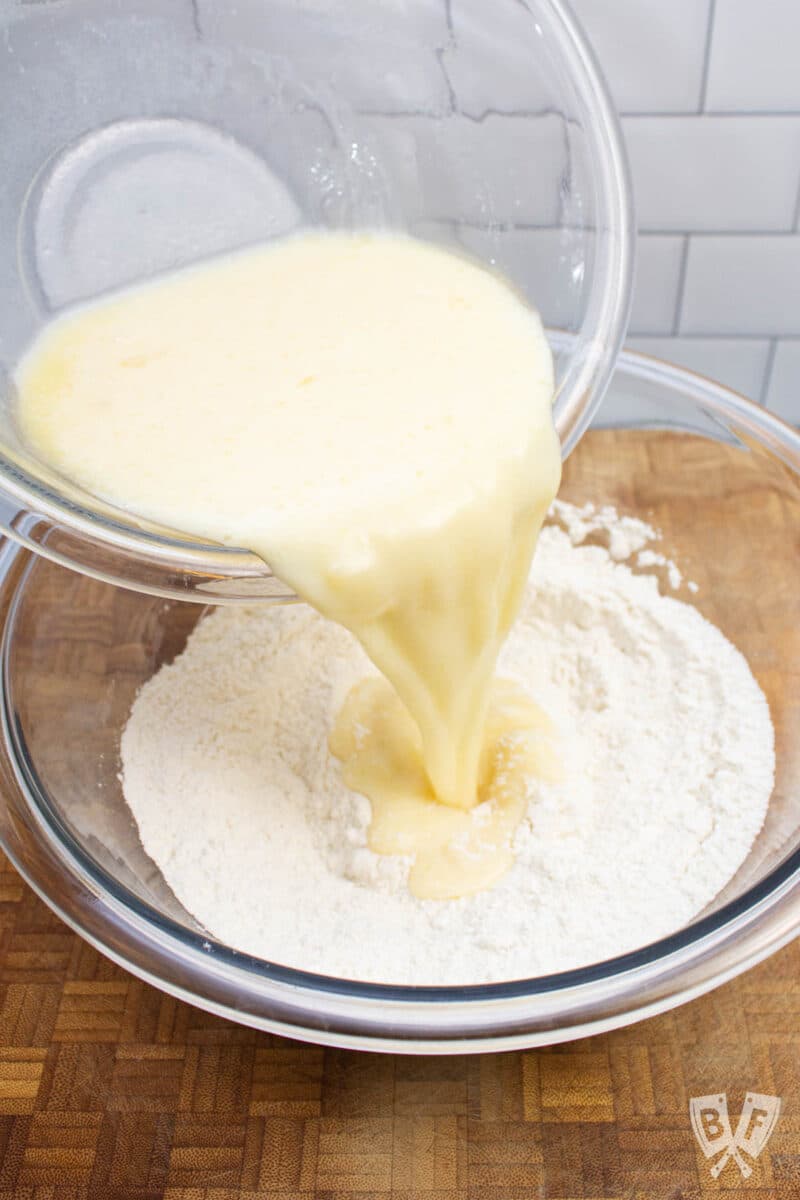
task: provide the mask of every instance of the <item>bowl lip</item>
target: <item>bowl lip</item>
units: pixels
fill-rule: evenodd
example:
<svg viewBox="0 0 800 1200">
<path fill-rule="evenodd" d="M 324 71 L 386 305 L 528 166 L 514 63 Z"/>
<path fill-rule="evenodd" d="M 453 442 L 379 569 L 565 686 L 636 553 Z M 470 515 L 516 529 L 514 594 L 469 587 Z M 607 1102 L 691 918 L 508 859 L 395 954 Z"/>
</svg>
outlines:
<svg viewBox="0 0 800 1200">
<path fill-rule="evenodd" d="M 555 409 L 564 457 L 574 447 L 601 402 L 626 331 L 632 295 L 635 233 L 631 180 L 621 125 L 596 57 L 582 29 L 565 0 L 516 0 L 541 30 L 540 22 L 548 25 L 560 55 L 569 68 L 574 97 L 586 122 L 587 141 L 595 170 L 591 183 L 607 228 L 597 227 L 604 235 L 593 269 L 593 282 L 586 300 L 596 309 L 596 327 L 551 339 L 563 349 L 578 344 L 581 353 L 571 364 L 558 396 L 566 401 Z M 268 565 L 252 551 L 159 527 L 156 523 L 133 516 L 100 499 L 93 509 L 90 495 L 67 479 L 62 490 L 54 481 L 36 477 L 10 446 L 0 446 L 0 499 L 20 506 L 20 516 L 30 514 L 58 527 L 95 546 L 125 557 L 129 564 L 124 578 L 113 571 L 90 570 L 80 557 L 75 557 L 74 566 L 107 582 L 157 594 L 174 594 L 201 602 L 253 599 L 199 590 L 193 597 L 185 587 L 200 589 L 220 581 L 260 578 L 271 574 Z M 136 560 L 181 577 L 182 583 L 167 580 L 161 588 L 137 580 Z M 49 551 L 42 542 L 32 542 L 8 520 L 5 532 L 37 552 L 69 567 L 71 559 Z M 292 598 L 289 592 L 275 599 Z"/>
<path fill-rule="evenodd" d="M 589 302 L 599 295 L 600 301 L 596 334 L 584 348 L 579 361 L 572 361 L 559 391 L 569 390 L 570 398 L 561 413 L 556 405 L 556 424 L 562 445 L 562 457 L 566 458 L 589 425 L 605 394 L 627 331 L 632 302 L 635 255 L 636 229 L 632 180 L 621 123 L 598 59 L 588 38 L 566 0 L 540 0 L 548 6 L 561 27 L 565 52 L 575 64 L 574 80 L 581 80 L 587 123 L 600 147 L 593 179 L 595 191 L 602 193 L 598 212 L 607 211 L 608 217 L 607 236 L 600 240 L 603 261 L 595 265 L 594 280 L 606 279 L 605 287 L 591 288 Z M 564 347 L 570 343 L 581 343 L 578 331 L 559 338 L 560 331 L 548 331 L 552 345 Z M 530 0 L 520 0 L 533 18 Z"/>
<path fill-rule="evenodd" d="M 418 986 L 349 981 L 274 964 L 233 950 L 157 911 L 116 880 L 79 845 L 50 802 L 27 754 L 8 688 L 9 646 L 29 573 L 37 560 L 32 559 L 16 581 L 2 634 L 4 750 L 25 803 L 25 809 L 76 891 L 67 908 L 54 897 L 52 879 L 19 853 L 0 820 L 0 841 L 29 883 L 74 928 L 135 973 L 202 1006 L 247 1022 L 319 1041 L 386 1049 L 486 1048 L 560 1040 L 594 1029 L 608 1028 L 681 1002 L 744 970 L 795 935 L 800 927 L 800 847 L 788 853 L 767 875 L 717 910 L 646 946 L 599 963 L 538 977 L 491 984 Z M 782 420 L 729 389 L 679 367 L 627 351 L 620 356 L 619 372 L 635 381 L 652 381 L 673 396 L 690 400 L 710 417 L 730 421 L 760 448 L 769 450 L 800 475 L 800 434 Z M 195 986 L 182 989 L 173 982 L 178 963 Z M 102 930 L 113 927 L 115 950 L 103 943 Z M 148 954 L 154 954 L 157 970 L 147 967 Z M 624 428 L 643 427 L 631 421 Z"/>
</svg>

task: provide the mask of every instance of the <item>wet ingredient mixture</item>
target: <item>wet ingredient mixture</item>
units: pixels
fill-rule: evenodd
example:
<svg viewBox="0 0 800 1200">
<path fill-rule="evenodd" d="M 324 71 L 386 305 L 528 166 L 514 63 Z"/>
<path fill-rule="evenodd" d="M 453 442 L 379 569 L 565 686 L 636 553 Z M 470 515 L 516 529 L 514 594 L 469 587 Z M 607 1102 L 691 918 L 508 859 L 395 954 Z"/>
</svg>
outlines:
<svg viewBox="0 0 800 1200">
<path fill-rule="evenodd" d="M 504 281 L 465 259 L 409 238 L 394 235 L 308 234 L 184 271 L 75 309 L 44 330 L 16 371 L 19 425 L 28 445 L 58 470 L 119 507 L 189 532 L 254 550 L 317 611 L 352 632 L 380 673 L 346 697 L 330 744 L 350 785 L 372 801 L 371 847 L 379 852 L 417 855 L 408 884 L 417 897 L 453 898 L 491 886 L 511 867 L 513 834 L 524 815 L 528 775 L 553 770 L 545 717 L 515 683 L 494 679 L 497 656 L 519 608 L 538 532 L 560 480 L 560 450 L 552 420 L 553 364 L 539 318 Z"/>
</svg>

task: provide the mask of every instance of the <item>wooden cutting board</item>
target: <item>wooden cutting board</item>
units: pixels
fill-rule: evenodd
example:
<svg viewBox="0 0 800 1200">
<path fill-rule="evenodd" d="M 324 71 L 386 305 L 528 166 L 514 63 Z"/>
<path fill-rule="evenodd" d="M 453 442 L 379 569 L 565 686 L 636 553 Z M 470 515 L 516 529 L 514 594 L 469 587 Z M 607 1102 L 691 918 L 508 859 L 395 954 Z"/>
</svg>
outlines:
<svg viewBox="0 0 800 1200">
<path fill-rule="evenodd" d="M 230 1200 L 263 1196 L 281 1200 L 589 1200 L 675 1200 L 723 1193 L 733 1199 L 800 1197 L 800 944 L 795 943 L 741 978 L 673 1012 L 606 1035 L 542 1050 L 450 1058 L 379 1055 L 319 1048 L 244 1029 L 171 999 L 117 968 L 66 928 L 5 863 L 0 874 L 0 1199 L 45 1200 Z M 778 473 L 766 480 L 753 456 L 665 435 L 595 434 L 580 447 L 568 466 L 565 491 L 573 498 L 611 499 L 624 509 L 648 516 L 664 531 L 664 547 L 700 585 L 699 606 L 745 648 L 773 705 L 780 708 L 779 737 L 792 764 L 790 712 L 796 714 L 798 629 L 798 511 L 792 485 Z M 745 1182 L 732 1161 L 715 1181 L 691 1130 L 689 1102 L 692 1096 L 726 1093 L 734 1126 L 748 1091 L 782 1097 L 782 1112 L 772 1136 Z"/>
</svg>

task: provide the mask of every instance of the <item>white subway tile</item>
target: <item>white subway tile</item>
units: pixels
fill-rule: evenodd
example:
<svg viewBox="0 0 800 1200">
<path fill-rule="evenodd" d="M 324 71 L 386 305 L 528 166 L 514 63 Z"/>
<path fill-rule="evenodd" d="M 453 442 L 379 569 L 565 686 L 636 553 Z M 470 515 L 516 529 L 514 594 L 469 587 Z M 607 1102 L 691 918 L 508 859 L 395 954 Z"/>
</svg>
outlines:
<svg viewBox="0 0 800 1200">
<path fill-rule="evenodd" d="M 563 121 L 557 116 L 548 114 L 529 117 L 490 116 L 479 122 L 456 114 L 443 120 L 422 117 L 392 118 L 386 116 L 362 117 L 354 125 L 363 153 L 373 157 L 395 199 L 398 209 L 407 218 L 465 221 L 479 225 L 506 224 L 550 226 L 560 224 L 562 183 L 569 164 Z"/>
<path fill-rule="evenodd" d="M 602 66 L 618 109 L 623 112 L 696 112 L 700 101 L 708 18 L 709 0 L 671 0 L 667 3 L 639 0 L 572 0 L 572 7 L 588 35 Z"/>
<path fill-rule="evenodd" d="M 706 334 L 800 335 L 800 236 L 698 236 L 690 239 L 680 332 Z"/>
<path fill-rule="evenodd" d="M 267 5 L 261 0 L 240 0 L 234 5 L 214 0 L 197 0 L 198 23 L 205 41 L 241 48 L 252 63 L 251 70 L 263 70 L 265 102 L 270 102 L 281 89 L 293 88 L 310 103 L 343 103 L 357 111 L 404 112 L 418 111 L 439 112 L 449 108 L 449 89 L 437 55 L 449 39 L 445 5 L 424 0 L 353 0 L 349 3 L 331 4 L 308 0 L 275 0 Z"/>
<path fill-rule="evenodd" d="M 502 0 L 492 5 L 483 0 L 450 0 L 451 43 L 444 52 L 443 61 L 458 110 L 473 117 L 479 117 L 490 111 L 529 113 L 556 106 L 561 95 L 561 86 L 548 59 L 534 18 L 524 5 Z"/>
<path fill-rule="evenodd" d="M 684 238 L 679 236 L 639 235 L 636 248 L 636 268 L 629 333 L 655 334 L 672 333 L 677 303 Z"/>
<path fill-rule="evenodd" d="M 459 230 L 460 242 L 466 250 L 496 268 L 513 281 L 538 309 L 546 326 L 567 329 L 576 328 L 581 318 L 586 260 L 591 251 L 585 235 L 557 228 L 536 230 L 489 230 L 463 226 Z"/>
<path fill-rule="evenodd" d="M 515 282 L 541 313 L 545 324 L 557 328 L 576 328 L 581 318 L 584 299 L 583 286 L 586 271 L 591 269 L 591 245 L 586 234 L 559 228 L 528 230 L 479 229 L 462 225 L 458 236 L 465 249 L 498 269 Z M 631 327 L 652 333 L 671 332 L 673 327 L 684 239 L 679 236 L 641 236 L 637 248 L 637 277 L 635 282 Z"/>
<path fill-rule="evenodd" d="M 622 121 L 631 161 L 637 217 L 641 229 L 676 231 L 779 231 L 792 229 L 800 179 L 800 117 L 628 117 Z"/>
<path fill-rule="evenodd" d="M 785 420 L 795 424 L 800 424 L 800 339 L 780 340 L 777 346 L 766 401 L 767 407 Z"/>
<path fill-rule="evenodd" d="M 629 348 L 682 366 L 725 385 L 754 400 L 760 401 L 769 351 L 769 339 L 694 338 L 678 337 L 630 337 L 627 344 Z"/>
<path fill-rule="evenodd" d="M 800 5 L 797 0 L 759 0 L 755 3 L 744 0 L 716 0 L 706 105 L 709 110 L 743 111 L 754 110 L 800 112 L 800 71 L 798 67 L 798 48 L 800 44 Z"/>
</svg>

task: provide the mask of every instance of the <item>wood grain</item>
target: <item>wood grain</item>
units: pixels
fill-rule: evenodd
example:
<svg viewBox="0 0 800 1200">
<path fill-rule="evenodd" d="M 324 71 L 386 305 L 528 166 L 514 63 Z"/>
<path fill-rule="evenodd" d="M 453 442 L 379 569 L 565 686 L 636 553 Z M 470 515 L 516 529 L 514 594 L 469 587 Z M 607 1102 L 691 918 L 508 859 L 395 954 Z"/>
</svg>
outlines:
<svg viewBox="0 0 800 1200">
<path fill-rule="evenodd" d="M 256 1200 L 532 1200 L 673 1200 L 722 1195 L 734 1200 L 800 1197 L 800 944 L 795 943 L 744 976 L 679 1010 L 603 1036 L 534 1052 L 442 1058 L 370 1055 L 300 1044 L 236 1026 L 169 998 L 125 973 L 67 930 L 3 860 L 0 864 L 0 1200 Z M 800 638 L 797 493 L 793 483 L 755 457 L 693 439 L 606 434 L 589 438 L 568 464 L 564 491 L 572 499 L 610 500 L 664 529 L 664 547 L 702 587 L 696 601 L 746 652 L 769 697 L 776 720 L 781 757 L 776 830 L 748 869 L 756 874 L 777 857 L 796 826 Z M 20 648 L 33 681 L 47 687 L 58 705 L 53 665 L 102 682 L 113 668 L 129 691 L 153 661 L 117 638 L 113 605 L 104 589 L 47 567 L 34 626 L 49 628 L 51 642 Z M 715 1182 L 690 1132 L 689 1097 L 726 1090 L 735 1119 L 747 1089 L 782 1096 L 784 1107 L 776 1132 L 745 1183 L 732 1162 Z M 76 760 L 55 748 L 49 770 L 77 771 Z M 97 746 L 87 726 L 84 757 Z"/>
</svg>

